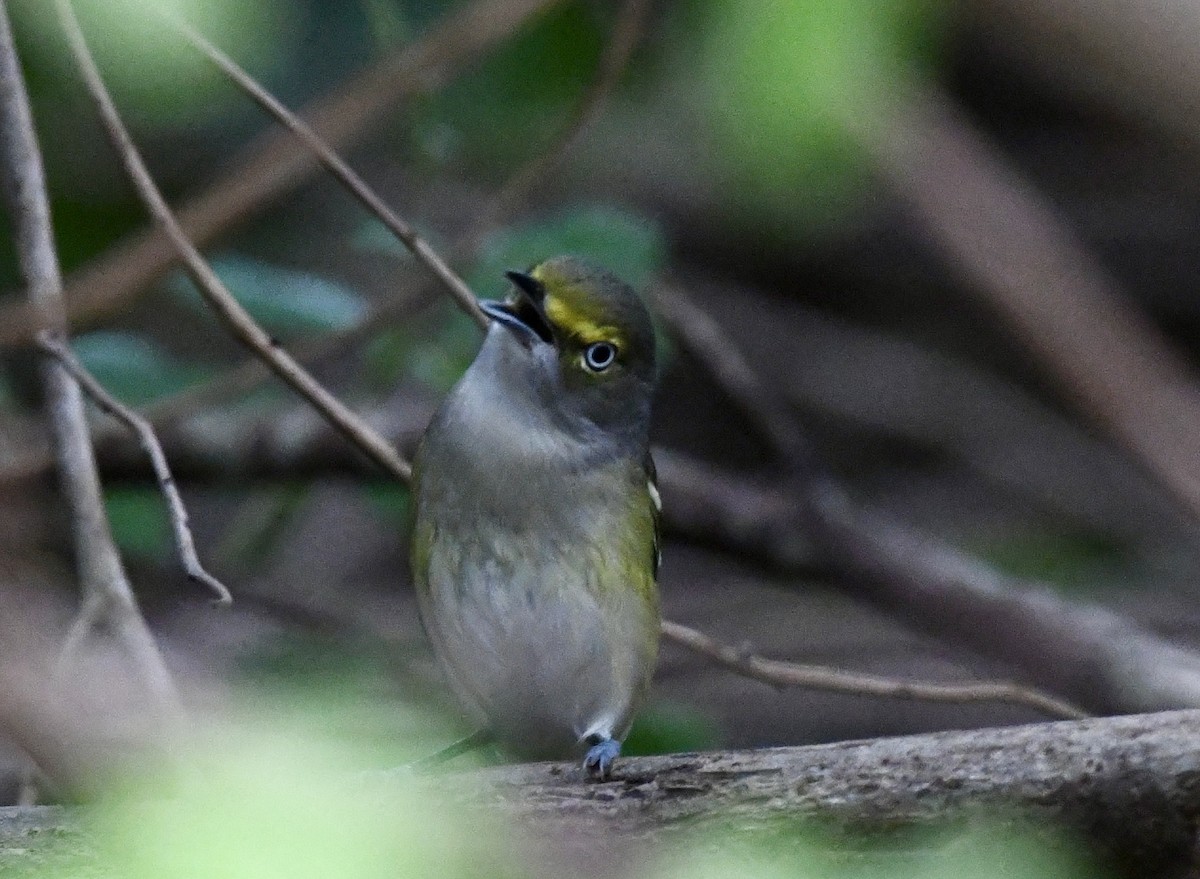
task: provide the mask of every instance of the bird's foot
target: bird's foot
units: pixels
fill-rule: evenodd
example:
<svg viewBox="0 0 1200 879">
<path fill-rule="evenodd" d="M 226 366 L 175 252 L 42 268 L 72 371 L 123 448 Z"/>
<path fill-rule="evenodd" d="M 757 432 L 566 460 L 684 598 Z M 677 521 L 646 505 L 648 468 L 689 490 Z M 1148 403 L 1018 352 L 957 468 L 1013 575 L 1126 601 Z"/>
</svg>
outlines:
<svg viewBox="0 0 1200 879">
<path fill-rule="evenodd" d="M 613 763 L 620 752 L 621 746 L 619 741 L 611 738 L 603 738 L 591 746 L 585 757 L 583 768 L 589 777 L 598 780 L 607 780 L 610 776 Z"/>
</svg>

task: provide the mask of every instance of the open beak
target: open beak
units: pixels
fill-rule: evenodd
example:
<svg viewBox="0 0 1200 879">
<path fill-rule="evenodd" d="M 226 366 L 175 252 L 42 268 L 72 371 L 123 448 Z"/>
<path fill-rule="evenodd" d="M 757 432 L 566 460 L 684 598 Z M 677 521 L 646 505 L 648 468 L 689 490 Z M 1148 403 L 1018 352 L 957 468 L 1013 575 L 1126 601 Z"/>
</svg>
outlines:
<svg viewBox="0 0 1200 879">
<path fill-rule="evenodd" d="M 545 289 L 541 283 L 527 273 L 507 270 L 506 275 L 515 287 L 514 293 L 504 301 L 485 301 L 480 303 L 480 308 L 489 318 L 511 330 L 526 347 L 531 347 L 537 342 L 553 345 L 554 337 L 552 329 L 544 314 Z"/>
</svg>

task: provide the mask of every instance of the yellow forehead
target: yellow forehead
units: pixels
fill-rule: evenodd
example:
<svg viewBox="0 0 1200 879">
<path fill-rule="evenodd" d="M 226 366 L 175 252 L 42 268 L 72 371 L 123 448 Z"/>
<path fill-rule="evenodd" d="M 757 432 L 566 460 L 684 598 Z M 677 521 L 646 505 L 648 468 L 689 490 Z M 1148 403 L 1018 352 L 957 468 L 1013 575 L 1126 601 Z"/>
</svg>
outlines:
<svg viewBox="0 0 1200 879">
<path fill-rule="evenodd" d="M 546 294 L 543 306 L 546 317 L 555 327 L 560 328 L 581 340 L 585 344 L 600 341 L 612 342 L 620 348 L 625 344 L 624 334 L 605 317 L 602 306 L 586 291 L 543 266 L 538 266 L 530 274 L 545 287 Z"/>
</svg>

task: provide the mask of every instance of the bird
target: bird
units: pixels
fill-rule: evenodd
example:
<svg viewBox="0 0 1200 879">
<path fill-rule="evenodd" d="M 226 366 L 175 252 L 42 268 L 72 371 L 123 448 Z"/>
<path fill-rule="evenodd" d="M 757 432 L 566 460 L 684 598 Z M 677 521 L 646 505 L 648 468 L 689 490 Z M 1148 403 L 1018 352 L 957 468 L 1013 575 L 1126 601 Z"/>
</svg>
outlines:
<svg viewBox="0 0 1200 879">
<path fill-rule="evenodd" d="M 586 750 L 582 768 L 588 778 L 608 779 L 635 712 L 646 697 L 657 658 L 660 621 L 658 575 L 661 503 L 648 444 L 655 379 L 655 333 L 648 309 L 631 287 L 609 271 L 575 256 L 558 256 L 506 275 L 513 287 L 506 299 L 479 303 L 489 322 L 477 356 L 432 417 L 415 454 L 411 564 L 420 618 L 449 684 L 485 735 L 519 755 L 556 758 Z"/>
</svg>

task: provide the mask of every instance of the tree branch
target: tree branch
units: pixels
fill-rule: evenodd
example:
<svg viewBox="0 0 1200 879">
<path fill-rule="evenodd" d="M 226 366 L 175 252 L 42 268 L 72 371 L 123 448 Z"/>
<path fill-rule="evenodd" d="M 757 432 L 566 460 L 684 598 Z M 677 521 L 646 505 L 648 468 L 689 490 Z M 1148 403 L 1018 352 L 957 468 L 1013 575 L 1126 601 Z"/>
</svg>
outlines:
<svg viewBox="0 0 1200 879">
<path fill-rule="evenodd" d="M 85 608 L 93 609 L 81 617 L 82 623 L 103 622 L 126 652 L 139 680 L 161 711 L 173 716 L 179 711 L 178 697 L 170 676 L 139 610 L 109 528 L 80 390 L 62 365 L 48 359 L 43 368 L 43 382 L 62 487 L 70 510 L 76 558 Z M 43 166 L 5 5 L 0 1 L 0 147 L 9 213 L 16 232 L 19 268 L 44 328 L 55 335 L 63 332 L 62 280 L 53 241 Z"/>
<path fill-rule="evenodd" d="M 315 155 L 323 167 L 333 176 L 390 231 L 439 282 L 465 313 L 482 329 L 486 329 L 489 321 L 479 308 L 475 294 L 463 280 L 417 232 L 413 226 L 397 215 L 347 163 L 308 126 L 231 59 L 191 27 L 168 17 L 167 22 L 191 45 L 217 67 L 266 112 L 293 134 Z"/>
<path fill-rule="evenodd" d="M 612 783 L 584 785 L 574 764 L 530 764 L 438 777 L 438 788 L 479 809 L 481 803 L 524 820 L 542 834 L 569 833 L 574 840 L 643 839 L 732 828 L 740 834 L 778 829 L 780 822 L 819 818 L 826 829 L 892 833 L 897 828 L 925 822 L 947 823 L 967 809 L 995 816 L 998 810 L 1027 812 L 1035 822 L 1056 821 L 1085 832 L 1111 853 L 1138 859 L 1138 875 L 1162 875 L 1154 869 L 1190 863 L 1194 857 L 1195 823 L 1200 816 L 1200 749 L 1195 748 L 1200 711 L 1184 711 L 968 731 L 958 731 L 801 747 L 627 758 L 619 764 Z"/>
<path fill-rule="evenodd" d="M 199 560 L 188 521 L 187 511 L 171 473 L 166 456 L 150 423 L 114 398 L 83 366 L 69 349 L 46 333 L 39 336 L 39 347 L 57 360 L 104 412 L 124 424 L 136 435 L 143 450 L 149 459 L 161 492 L 165 499 L 180 562 L 188 578 L 209 588 L 216 596 L 216 605 L 229 605 L 233 599 L 226 587 L 203 567 Z"/>
<path fill-rule="evenodd" d="M 304 108 L 310 127 L 336 148 L 344 148 L 361 139 L 388 110 L 405 97 L 433 90 L 539 14 L 555 5 L 558 0 L 478 0 L 442 21 L 423 38 Z M 308 179 L 319 166 L 310 153 L 288 133 L 266 134 L 205 191 L 180 209 L 180 224 L 188 236 L 202 246 Z M 153 229 L 133 235 L 69 278 L 67 293 L 72 321 L 98 316 L 123 306 L 169 269 L 179 256 L 164 232 Z M 35 333 L 35 324 L 26 308 L 0 308 L 0 348 L 30 343 Z"/>
<path fill-rule="evenodd" d="M 106 131 L 140 197 L 182 258 L 186 271 L 212 309 L 238 340 L 263 360 L 280 378 L 321 412 L 339 431 L 386 471 L 406 483 L 411 476 L 411 468 L 383 438 L 368 428 L 343 404 L 319 383 L 264 330 L 236 300 L 190 241 L 156 186 L 122 122 L 92 57 L 69 0 L 55 0 L 59 16 L 87 88 L 97 106 Z"/>
<path fill-rule="evenodd" d="M 798 687 L 857 695 L 959 704 L 986 702 L 1002 702 L 1030 707 L 1054 718 L 1081 719 L 1090 715 L 1071 704 L 1033 689 L 1007 682 L 984 681 L 966 684 L 946 684 L 904 680 L 819 666 L 769 659 L 718 641 L 692 628 L 664 619 L 661 632 L 666 639 L 697 653 L 740 675 L 778 687 Z"/>
</svg>

